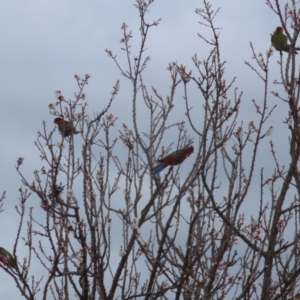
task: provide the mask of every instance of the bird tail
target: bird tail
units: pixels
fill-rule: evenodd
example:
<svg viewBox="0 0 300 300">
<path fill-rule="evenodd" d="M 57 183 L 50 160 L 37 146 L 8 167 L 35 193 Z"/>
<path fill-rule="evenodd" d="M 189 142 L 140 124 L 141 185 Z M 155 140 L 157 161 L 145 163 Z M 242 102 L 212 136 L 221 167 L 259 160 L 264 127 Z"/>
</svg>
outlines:
<svg viewBox="0 0 300 300">
<path fill-rule="evenodd" d="M 156 167 L 152 169 L 152 172 L 151 170 L 152 175 L 156 175 L 160 173 L 165 167 L 164 168 L 164 164 L 162 161 L 161 163 L 156 166 Z"/>
<path fill-rule="evenodd" d="M 288 53 L 290 52 L 291 45 L 287 44 L 283 50 L 284 51 Z M 300 48 L 298 47 L 293 47 L 292 49 L 292 53 L 298 54 L 297 49 L 299 52 Z"/>
<path fill-rule="evenodd" d="M 61 133 L 63 136 L 63 137 L 67 137 L 75 134 L 81 133 L 84 131 L 80 131 L 74 130 L 76 131 L 65 131 Z"/>
</svg>

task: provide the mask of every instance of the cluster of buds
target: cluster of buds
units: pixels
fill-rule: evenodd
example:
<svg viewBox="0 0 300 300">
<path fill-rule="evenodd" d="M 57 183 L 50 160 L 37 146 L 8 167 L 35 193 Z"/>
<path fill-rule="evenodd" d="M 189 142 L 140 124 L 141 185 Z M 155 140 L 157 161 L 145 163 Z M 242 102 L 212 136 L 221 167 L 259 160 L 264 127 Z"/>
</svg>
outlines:
<svg viewBox="0 0 300 300">
<path fill-rule="evenodd" d="M 55 91 L 55 96 L 59 101 L 63 101 L 64 100 L 64 96 L 62 94 L 60 90 L 56 90 L 58 91 Z"/>
<path fill-rule="evenodd" d="M 23 164 L 24 158 L 23 157 L 19 157 L 17 161 L 17 167 L 18 167 Z"/>
</svg>

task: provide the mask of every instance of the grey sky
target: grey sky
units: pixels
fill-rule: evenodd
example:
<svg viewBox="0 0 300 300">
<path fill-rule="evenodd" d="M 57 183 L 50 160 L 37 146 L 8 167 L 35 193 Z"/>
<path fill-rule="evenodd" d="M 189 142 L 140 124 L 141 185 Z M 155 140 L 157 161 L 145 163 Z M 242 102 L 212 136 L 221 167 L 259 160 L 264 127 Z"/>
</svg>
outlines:
<svg viewBox="0 0 300 300">
<path fill-rule="evenodd" d="M 140 39 L 138 29 L 139 20 L 137 12 L 133 5 L 134 1 L 125 0 L 107 1 L 94 0 L 84 1 L 40 0 L 14 1 L 2 0 L 0 4 L 1 51 L 0 62 L 1 102 L 0 116 L 2 124 L 0 131 L 1 140 L 0 155 L 0 192 L 6 190 L 5 213 L 1 214 L 0 221 L 1 235 L 0 244 L 9 250 L 14 241 L 18 217 L 14 209 L 18 202 L 18 189 L 21 185 L 20 179 L 14 168 L 17 158 L 21 156 L 25 158 L 22 173 L 33 179 L 32 171 L 41 167 L 39 154 L 33 143 L 37 136 L 37 131 L 42 129 L 42 121 L 46 121 L 49 130 L 54 127 L 53 118 L 49 113 L 48 104 L 55 101 L 54 90 L 61 90 L 66 99 L 72 98 L 77 89 L 74 73 L 82 77 L 88 72 L 91 76 L 86 92 L 90 112 L 101 110 L 110 97 L 110 92 L 117 79 L 121 79 L 121 90 L 111 111 L 120 118 L 120 124 L 127 119 L 119 113 L 130 109 L 130 104 L 125 102 L 130 99 L 131 88 L 104 51 L 107 48 L 112 50 L 125 65 L 123 54 L 120 50 L 121 25 L 124 21 L 133 32 L 132 52 L 137 53 Z M 262 84 L 254 73 L 244 64 L 245 60 L 252 61 L 252 55 L 249 45 L 250 40 L 257 51 L 265 54 L 270 45 L 270 35 L 280 23 L 276 16 L 261 0 L 248 1 L 230 0 L 211 0 L 213 8 L 222 7 L 214 25 L 224 28 L 221 32 L 221 49 L 222 59 L 227 61 L 226 69 L 228 81 L 234 76 L 238 77 L 235 85 L 245 92 L 242 101 L 243 112 L 240 118 L 251 119 L 251 110 L 255 119 L 255 111 L 251 104 L 251 99 L 255 97 L 258 102 L 263 95 Z M 202 2 L 194 0 L 185 1 L 157 0 L 152 6 L 148 15 L 148 20 L 162 19 L 160 25 L 152 29 L 148 40 L 147 53 L 151 58 L 146 74 L 147 83 L 154 86 L 164 95 L 169 91 L 170 81 L 166 68 L 169 62 L 176 61 L 192 68 L 191 58 L 196 52 L 200 58 L 206 58 L 209 48 L 197 35 L 197 31 L 210 36 L 198 23 L 199 18 L 195 13 L 195 7 L 202 7 Z M 15 283 L 0 270 L 2 280 L 0 292 L 0 298 L 5 299 L 15 291 L 15 300 L 21 296 L 15 288 Z M 273 53 L 271 66 L 278 75 L 278 53 Z M 276 124 L 274 133 L 279 132 L 282 119 L 278 119 L 280 124 Z M 264 160 L 268 159 L 269 147 L 266 140 L 267 151 Z M 280 118 L 280 109 L 273 114 Z M 57 141 L 61 138 L 56 131 Z"/>
</svg>

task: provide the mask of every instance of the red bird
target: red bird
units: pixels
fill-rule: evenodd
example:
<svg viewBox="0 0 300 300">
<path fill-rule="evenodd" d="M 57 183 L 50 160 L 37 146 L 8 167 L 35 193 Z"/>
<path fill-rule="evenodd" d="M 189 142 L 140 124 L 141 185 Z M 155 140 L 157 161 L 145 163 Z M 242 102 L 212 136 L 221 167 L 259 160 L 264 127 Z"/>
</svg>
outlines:
<svg viewBox="0 0 300 300">
<path fill-rule="evenodd" d="M 195 147 L 191 146 L 176 151 L 170 154 L 164 158 L 162 159 L 156 160 L 160 163 L 153 169 L 152 170 L 152 175 L 156 175 L 159 174 L 162 170 L 168 166 L 172 166 L 181 164 L 194 150 L 194 148 Z"/>
</svg>

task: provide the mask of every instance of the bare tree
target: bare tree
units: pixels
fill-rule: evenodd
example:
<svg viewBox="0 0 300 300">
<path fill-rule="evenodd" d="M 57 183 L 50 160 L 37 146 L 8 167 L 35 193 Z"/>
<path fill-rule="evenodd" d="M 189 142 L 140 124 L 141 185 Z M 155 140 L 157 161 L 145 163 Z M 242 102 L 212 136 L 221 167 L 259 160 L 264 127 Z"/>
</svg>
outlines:
<svg viewBox="0 0 300 300">
<path fill-rule="evenodd" d="M 24 299 L 136 299 L 298 299 L 300 264 L 299 258 L 299 215 L 300 179 L 297 165 L 300 155 L 299 110 L 299 72 L 294 53 L 280 54 L 278 79 L 274 83 L 283 89 L 269 93 L 269 62 L 274 50 L 270 49 L 265 57 L 257 53 L 251 43 L 255 64 L 246 63 L 260 78 L 264 87 L 261 96 L 263 103 L 253 100 L 253 120 L 247 124 L 238 118 L 243 96 L 234 86 L 235 78 L 227 80 L 219 41 L 220 29 L 214 25 L 218 12 L 205 0 L 202 8 L 196 9 L 200 25 L 210 28 L 211 36 L 207 37 L 199 34 L 199 38 L 211 47 L 207 57 L 192 56 L 192 69 L 173 61 L 168 66 L 170 92 L 164 96 L 143 80 L 150 58 L 146 53 L 147 37 L 154 27 L 159 26 L 160 20 L 148 22 L 146 13 L 154 0 L 137 0 L 135 5 L 139 15 L 140 48 L 137 53 L 132 53 L 131 45 L 132 35 L 126 24 L 122 24 L 122 49 L 126 60 L 119 60 L 113 51 L 106 49 L 107 54 L 119 69 L 121 74 L 132 86 L 132 119 L 118 127 L 118 118 L 112 114 L 114 102 L 119 92 L 119 81 L 113 86 L 112 95 L 102 110 L 91 117 L 87 113 L 84 90 L 90 76 L 86 75 L 83 79 L 76 75 L 78 90 L 73 100 L 66 100 L 60 91 L 56 91 L 57 101 L 49 106 L 52 115 L 72 122 L 74 126 L 82 131 L 81 135 L 62 137 L 60 143 L 55 143 L 57 132 L 48 129 L 45 123 L 35 143 L 43 163 L 41 170 L 34 172 L 34 179 L 32 183 L 21 172 L 22 158 L 18 159 L 16 169 L 21 177 L 23 185 L 20 189 L 20 204 L 16 209 L 20 217 L 20 221 L 13 252 L 16 261 L 15 265 L 0 264 L 1 268 L 13 278 Z M 269 99 L 275 96 L 287 105 L 285 122 L 290 133 L 283 138 L 289 142 L 288 165 L 282 167 L 271 139 L 270 147 L 274 162 L 271 176 L 265 175 L 264 166 L 257 163 L 263 141 L 272 133 L 272 127 L 265 127 L 276 106 L 270 106 Z M 300 30 L 298 2 L 292 0 L 282 8 L 277 0 L 267 0 L 267 5 L 277 14 L 291 45 L 295 46 Z M 156 160 L 175 150 L 192 144 L 196 151 L 181 165 L 168 168 L 159 176 L 150 175 Z M 173 100 L 181 95 L 178 88 L 182 89 L 185 106 L 184 122 L 173 118 L 172 113 L 177 111 Z M 28 199 L 34 196 L 39 199 L 40 207 L 30 208 L 28 218 L 26 214 Z M 250 200 L 257 208 L 257 214 L 249 216 L 245 210 L 245 203 Z M 28 248 L 28 256 L 20 256 L 17 250 L 22 240 Z M 196 88 L 199 96 L 197 101 L 191 99 L 189 92 Z M 260 172 L 258 190 L 255 181 L 255 171 Z M 35 271 L 37 264 L 45 271 L 40 274 Z M 290 23 L 294 33 L 288 35 Z M 0 208 L 5 197 L 4 193 L 0 199 Z M 22 231 L 26 226 L 27 234 Z"/>
</svg>

